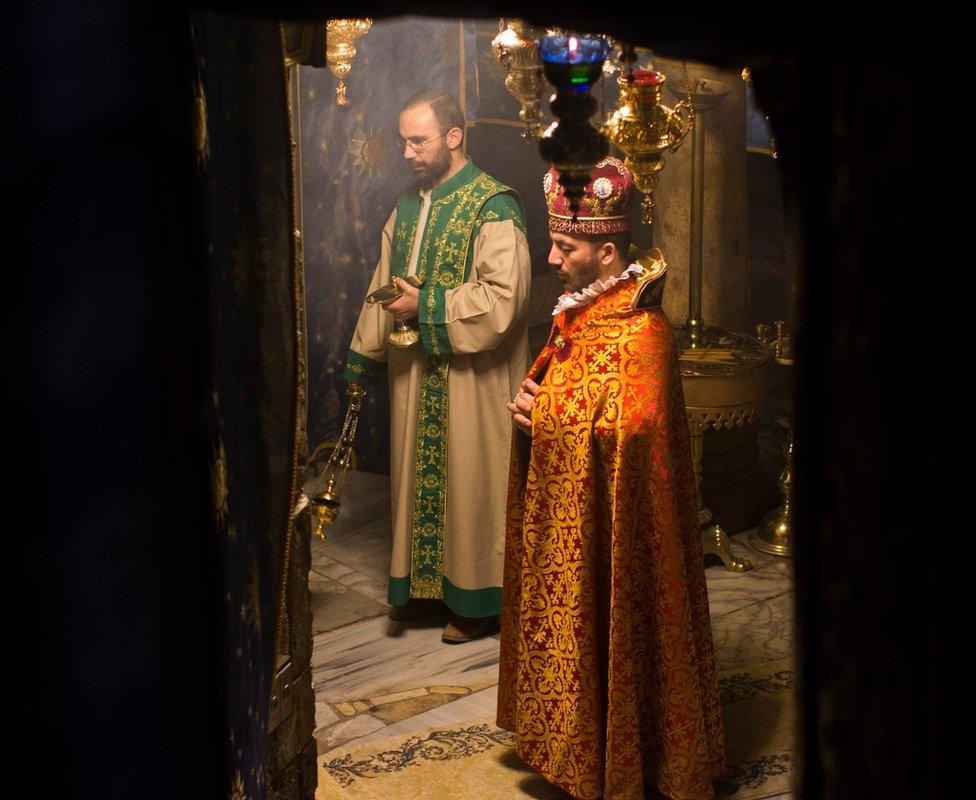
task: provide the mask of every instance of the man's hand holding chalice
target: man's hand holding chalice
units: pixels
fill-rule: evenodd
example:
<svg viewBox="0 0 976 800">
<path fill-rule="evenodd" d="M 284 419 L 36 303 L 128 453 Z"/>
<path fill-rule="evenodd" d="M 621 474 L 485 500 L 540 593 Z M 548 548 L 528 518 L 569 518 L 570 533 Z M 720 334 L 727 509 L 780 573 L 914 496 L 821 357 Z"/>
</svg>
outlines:
<svg viewBox="0 0 976 800">
<path fill-rule="evenodd" d="M 382 308 L 391 314 L 396 322 L 405 323 L 418 316 L 419 300 L 419 289 L 398 276 L 392 279 L 402 293 L 397 299 L 382 304 Z"/>
</svg>

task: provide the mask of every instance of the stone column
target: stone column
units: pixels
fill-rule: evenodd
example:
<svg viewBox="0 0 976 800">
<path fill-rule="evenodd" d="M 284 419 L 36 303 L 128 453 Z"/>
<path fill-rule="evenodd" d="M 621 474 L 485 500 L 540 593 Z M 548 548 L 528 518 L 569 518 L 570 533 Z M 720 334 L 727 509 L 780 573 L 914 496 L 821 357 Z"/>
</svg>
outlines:
<svg viewBox="0 0 976 800">
<path fill-rule="evenodd" d="M 746 165 L 746 126 L 745 86 L 740 74 L 687 61 L 688 77 L 692 84 L 700 78 L 718 81 L 732 89 L 718 106 L 702 115 L 705 128 L 705 149 L 702 307 L 705 324 L 739 332 L 751 332 L 751 320 L 746 318 L 749 296 L 747 252 L 748 236 Z M 655 197 L 654 244 L 661 249 L 669 265 L 669 274 L 664 297 L 664 308 L 673 325 L 683 325 L 688 318 L 692 138 L 689 134 L 677 152 L 668 154 Z M 667 77 L 664 100 L 670 106 L 678 102 L 671 90 L 685 87 L 683 62 L 656 56 L 652 64 Z"/>
</svg>

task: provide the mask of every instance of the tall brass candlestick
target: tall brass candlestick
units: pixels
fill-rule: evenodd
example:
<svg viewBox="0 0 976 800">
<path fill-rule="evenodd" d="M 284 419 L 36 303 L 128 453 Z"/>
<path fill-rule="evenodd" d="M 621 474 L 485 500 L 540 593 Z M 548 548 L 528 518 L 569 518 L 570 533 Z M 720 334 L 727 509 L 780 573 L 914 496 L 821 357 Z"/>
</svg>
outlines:
<svg viewBox="0 0 976 800">
<path fill-rule="evenodd" d="M 784 467 L 777 482 L 783 497 L 781 505 L 766 515 L 759 527 L 749 534 L 749 545 L 760 551 L 780 556 L 789 557 L 793 556 L 791 518 L 792 480 L 793 454 L 794 449 L 793 440 L 792 421 L 787 417 L 776 420 L 787 429 L 783 452 L 784 458 Z"/>
<path fill-rule="evenodd" d="M 782 495 L 782 502 L 780 506 L 767 514 L 757 529 L 749 535 L 749 544 L 759 551 L 790 558 L 793 554 L 792 539 L 791 510 L 793 482 L 792 477 L 794 447 L 792 415 L 792 393 L 787 390 L 787 414 L 777 419 L 778 423 L 786 428 L 786 437 L 783 450 L 784 466 L 778 480 L 778 485 Z M 792 367 L 793 363 L 791 340 L 784 321 L 775 322 L 776 340 L 763 342 L 772 350 L 774 363 L 784 367 Z M 757 326 L 757 339 L 764 340 L 764 333 L 768 338 L 768 326 Z"/>
</svg>

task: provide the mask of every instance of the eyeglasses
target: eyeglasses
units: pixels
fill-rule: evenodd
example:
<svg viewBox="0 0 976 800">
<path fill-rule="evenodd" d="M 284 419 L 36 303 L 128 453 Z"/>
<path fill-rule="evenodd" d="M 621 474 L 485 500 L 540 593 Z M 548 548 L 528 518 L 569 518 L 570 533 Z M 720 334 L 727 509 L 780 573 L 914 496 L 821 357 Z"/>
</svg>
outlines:
<svg viewBox="0 0 976 800">
<path fill-rule="evenodd" d="M 418 154 L 424 150 L 429 145 L 435 141 L 446 136 L 448 132 L 446 132 L 425 141 L 417 142 L 405 139 L 400 136 L 395 137 L 395 141 L 401 150 L 408 147 L 413 153 Z"/>
</svg>

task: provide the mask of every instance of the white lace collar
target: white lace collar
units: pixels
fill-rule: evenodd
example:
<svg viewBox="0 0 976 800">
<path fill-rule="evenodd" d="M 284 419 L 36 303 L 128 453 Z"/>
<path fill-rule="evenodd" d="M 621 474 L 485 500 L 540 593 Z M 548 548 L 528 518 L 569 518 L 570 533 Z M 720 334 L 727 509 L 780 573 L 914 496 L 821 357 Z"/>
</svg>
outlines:
<svg viewBox="0 0 976 800">
<path fill-rule="evenodd" d="M 579 308 L 589 304 L 601 294 L 611 289 L 619 282 L 630 279 L 632 275 L 641 275 L 647 270 L 638 263 L 631 263 L 620 276 L 611 276 L 605 282 L 599 279 L 577 292 L 563 294 L 558 300 L 552 312 L 553 317 L 562 312 Z"/>
</svg>

